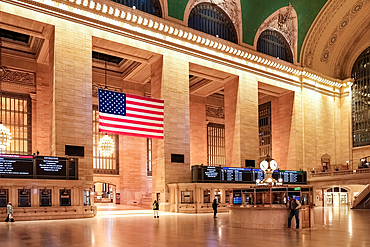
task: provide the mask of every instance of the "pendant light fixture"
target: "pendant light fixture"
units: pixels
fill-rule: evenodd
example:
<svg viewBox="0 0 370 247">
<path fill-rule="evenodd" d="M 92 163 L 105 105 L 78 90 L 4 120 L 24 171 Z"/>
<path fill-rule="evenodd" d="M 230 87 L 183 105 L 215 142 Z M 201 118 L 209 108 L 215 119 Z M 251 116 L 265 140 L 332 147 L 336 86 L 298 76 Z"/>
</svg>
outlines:
<svg viewBox="0 0 370 247">
<path fill-rule="evenodd" d="M 2 38 L 0 34 L 0 149 L 5 149 L 10 145 L 11 141 L 11 133 L 8 128 L 5 127 L 2 122 L 2 83 L 5 76 L 5 66 L 2 66 L 2 54 L 1 50 L 2 46 Z"/>
<path fill-rule="evenodd" d="M 104 156 L 109 156 L 113 153 L 115 149 L 115 145 L 113 139 L 106 134 L 101 138 L 98 144 L 98 148 L 99 150 L 103 155 Z M 107 89 L 107 63 L 105 60 L 105 89 Z"/>
</svg>

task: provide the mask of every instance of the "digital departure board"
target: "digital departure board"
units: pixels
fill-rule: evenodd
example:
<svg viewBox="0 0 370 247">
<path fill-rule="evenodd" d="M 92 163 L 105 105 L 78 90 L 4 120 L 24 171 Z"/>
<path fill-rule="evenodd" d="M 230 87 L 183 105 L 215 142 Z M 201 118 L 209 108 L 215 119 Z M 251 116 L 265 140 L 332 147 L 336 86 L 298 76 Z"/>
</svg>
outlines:
<svg viewBox="0 0 370 247">
<path fill-rule="evenodd" d="M 6 178 L 49 179 L 54 179 L 77 180 L 78 178 L 78 163 L 76 158 L 57 157 L 39 156 L 9 155 L 7 154 L 0 154 L 0 178 Z"/>
<path fill-rule="evenodd" d="M 257 182 L 257 180 L 262 181 L 266 176 L 264 172 L 261 169 L 247 168 L 225 167 L 215 166 L 192 166 L 192 182 L 203 182 L 236 183 L 249 183 L 253 184 Z M 281 177 L 283 179 L 283 183 L 288 184 L 307 184 L 307 177 L 306 172 L 302 171 L 295 171 L 275 170 L 272 176 L 278 181 Z"/>
<path fill-rule="evenodd" d="M 204 172 L 204 180 L 207 181 L 216 181 L 220 180 L 220 167 L 205 167 Z"/>
<path fill-rule="evenodd" d="M 253 181 L 253 170 L 255 169 L 247 168 L 240 168 L 228 167 L 224 167 L 221 169 L 222 177 L 222 181 L 231 182 L 238 182 L 249 181 Z"/>
<path fill-rule="evenodd" d="M 283 179 L 283 183 L 289 183 L 287 184 L 293 183 L 291 184 L 298 183 L 306 183 L 307 181 L 306 173 L 302 171 L 286 171 L 282 170 L 279 172 L 280 174 L 281 175 L 278 177 Z"/>
<path fill-rule="evenodd" d="M 56 178 L 58 177 L 66 179 L 67 174 L 66 173 L 66 164 L 67 160 L 66 158 L 54 157 L 40 156 L 36 158 L 36 174 L 41 178 Z"/>
<path fill-rule="evenodd" d="M 4 178 L 32 178 L 33 176 L 33 156 L 11 155 L 0 154 L 0 176 Z"/>
</svg>

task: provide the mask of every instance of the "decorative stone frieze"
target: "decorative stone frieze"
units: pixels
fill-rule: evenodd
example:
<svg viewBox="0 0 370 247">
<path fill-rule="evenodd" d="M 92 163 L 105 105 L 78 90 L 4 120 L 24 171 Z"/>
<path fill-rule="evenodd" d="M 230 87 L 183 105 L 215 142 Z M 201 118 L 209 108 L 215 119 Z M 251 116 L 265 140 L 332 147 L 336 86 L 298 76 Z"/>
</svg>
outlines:
<svg viewBox="0 0 370 247">
<path fill-rule="evenodd" d="M 34 85 L 35 79 L 34 80 L 35 74 L 31 72 L 27 72 L 15 69 L 13 69 L 3 66 L 1 66 L 0 75 L 1 80 L 4 82 L 19 83 L 21 84 Z"/>
<path fill-rule="evenodd" d="M 103 85 L 93 83 L 92 88 L 92 96 L 94 97 L 98 97 L 98 89 L 103 89 L 106 87 Z M 107 86 L 107 90 L 109 90 L 118 92 L 122 92 L 121 88 L 111 86 Z"/>
<path fill-rule="evenodd" d="M 210 105 L 206 105 L 206 116 L 211 117 L 221 118 L 224 119 L 225 117 L 225 111 L 223 107 L 212 106 Z"/>
</svg>

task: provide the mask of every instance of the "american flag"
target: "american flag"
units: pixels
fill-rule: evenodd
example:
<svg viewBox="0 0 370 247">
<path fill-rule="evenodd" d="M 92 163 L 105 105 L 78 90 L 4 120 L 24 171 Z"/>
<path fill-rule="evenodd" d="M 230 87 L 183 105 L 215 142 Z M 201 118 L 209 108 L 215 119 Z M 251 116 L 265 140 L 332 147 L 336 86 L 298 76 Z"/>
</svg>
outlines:
<svg viewBox="0 0 370 247">
<path fill-rule="evenodd" d="M 164 101 L 141 96 L 133 95 L 117 92 L 99 89 L 99 128 L 100 132 L 149 138 L 154 138 L 163 139 L 163 125 Z"/>
</svg>

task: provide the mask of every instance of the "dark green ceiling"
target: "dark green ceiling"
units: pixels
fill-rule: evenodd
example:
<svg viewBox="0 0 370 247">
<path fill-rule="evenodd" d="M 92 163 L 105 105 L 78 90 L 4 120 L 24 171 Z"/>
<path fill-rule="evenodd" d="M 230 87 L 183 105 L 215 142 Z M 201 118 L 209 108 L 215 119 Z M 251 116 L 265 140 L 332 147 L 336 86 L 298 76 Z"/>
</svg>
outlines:
<svg viewBox="0 0 370 247">
<path fill-rule="evenodd" d="M 283 7 L 288 6 L 290 2 L 296 11 L 298 18 L 298 58 L 306 35 L 309 29 L 319 12 L 328 0 L 256 0 L 240 0 L 242 12 L 243 42 L 250 45 L 253 45 L 255 35 L 258 29 L 265 19 L 266 19 L 277 10 Z M 185 10 L 188 0 L 168 0 L 168 15 L 180 20 L 183 20 Z"/>
</svg>

